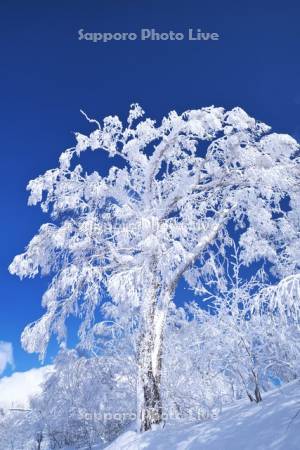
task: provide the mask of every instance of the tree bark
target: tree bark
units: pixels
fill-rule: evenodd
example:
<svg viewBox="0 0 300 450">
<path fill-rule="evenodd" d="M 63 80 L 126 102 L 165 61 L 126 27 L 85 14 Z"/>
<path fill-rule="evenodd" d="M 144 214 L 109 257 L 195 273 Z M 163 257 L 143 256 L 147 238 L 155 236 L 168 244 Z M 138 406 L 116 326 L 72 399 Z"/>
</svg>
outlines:
<svg viewBox="0 0 300 450">
<path fill-rule="evenodd" d="M 220 213 L 219 221 L 215 223 L 207 233 L 199 242 L 194 249 L 193 253 L 189 253 L 187 257 L 175 270 L 171 281 L 163 286 L 157 271 L 157 261 L 154 255 L 150 267 L 150 271 L 152 278 L 152 286 L 147 293 L 147 297 L 141 301 L 140 319 L 140 329 L 137 356 L 138 369 L 137 392 L 137 428 L 141 432 L 151 429 L 153 425 L 161 423 L 163 418 L 161 391 L 161 377 L 163 345 L 163 335 L 169 306 L 174 294 L 178 281 L 183 274 L 196 260 L 205 249 L 216 237 L 218 233 L 228 218 L 231 209 L 226 209 Z"/>
<path fill-rule="evenodd" d="M 262 401 L 262 398 L 259 387 L 260 386 L 256 385 L 255 390 L 255 399 L 256 403 L 258 403 Z"/>
<path fill-rule="evenodd" d="M 143 432 L 151 429 L 154 424 L 160 424 L 162 421 L 162 404 L 160 384 L 161 384 L 161 375 L 155 375 L 150 363 L 146 369 L 139 364 L 138 385 L 138 415 L 139 431 Z"/>
<path fill-rule="evenodd" d="M 153 303 L 151 306 L 148 316 L 143 319 L 144 325 L 140 332 L 138 347 L 138 367 L 137 398 L 138 428 L 141 433 L 150 429 L 155 424 L 160 424 L 162 420 L 161 376 L 163 344 L 163 332 L 167 309 L 162 309 Z"/>
<path fill-rule="evenodd" d="M 153 288 L 150 296 L 144 304 L 141 313 L 141 326 L 139 336 L 137 360 L 138 364 L 137 399 L 137 414 L 138 430 L 141 432 L 151 429 L 154 424 L 161 424 L 163 417 L 161 390 L 162 355 L 163 351 L 163 335 L 168 308 L 170 301 L 170 295 L 160 295 L 157 283 Z"/>
</svg>

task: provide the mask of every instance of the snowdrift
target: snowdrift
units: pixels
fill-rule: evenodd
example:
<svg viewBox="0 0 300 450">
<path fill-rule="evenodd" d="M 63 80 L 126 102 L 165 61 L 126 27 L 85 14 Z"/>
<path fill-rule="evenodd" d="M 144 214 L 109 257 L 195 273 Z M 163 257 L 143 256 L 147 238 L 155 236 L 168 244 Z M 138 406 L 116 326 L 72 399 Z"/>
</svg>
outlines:
<svg viewBox="0 0 300 450">
<path fill-rule="evenodd" d="M 141 435 L 133 431 L 129 431 L 123 434 L 105 449 L 108 450 L 141 450 L 145 449 L 154 450 L 300 450 L 300 382 L 298 380 L 266 394 L 261 404 L 250 404 L 248 400 L 239 401 L 233 406 L 224 410 L 218 418 L 197 424 L 189 422 L 179 421 L 167 424 L 161 429 L 148 432 Z"/>
</svg>

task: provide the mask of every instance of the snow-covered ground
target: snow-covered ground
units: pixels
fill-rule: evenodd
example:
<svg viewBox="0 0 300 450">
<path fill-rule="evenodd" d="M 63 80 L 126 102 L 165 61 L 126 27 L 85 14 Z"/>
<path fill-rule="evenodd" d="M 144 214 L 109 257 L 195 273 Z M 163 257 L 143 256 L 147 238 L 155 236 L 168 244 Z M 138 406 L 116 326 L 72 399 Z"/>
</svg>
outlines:
<svg viewBox="0 0 300 450">
<path fill-rule="evenodd" d="M 139 435 L 133 431 L 127 431 L 105 449 L 108 450 L 141 450 L 145 449 L 154 450 L 300 450 L 300 436 L 299 432 L 300 420 L 300 382 L 296 381 L 264 395 L 264 400 L 260 405 L 252 404 L 248 401 L 240 401 L 235 405 L 223 411 L 221 415 L 216 419 L 197 424 L 178 422 L 166 425 L 164 429 L 156 430 Z"/>
</svg>

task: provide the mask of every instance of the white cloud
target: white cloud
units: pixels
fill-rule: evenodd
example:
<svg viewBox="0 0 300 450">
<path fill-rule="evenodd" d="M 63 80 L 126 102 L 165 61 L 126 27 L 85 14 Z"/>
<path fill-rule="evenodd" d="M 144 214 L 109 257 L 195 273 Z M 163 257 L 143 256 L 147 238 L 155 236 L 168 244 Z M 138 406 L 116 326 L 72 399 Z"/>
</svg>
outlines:
<svg viewBox="0 0 300 450">
<path fill-rule="evenodd" d="M 0 374 L 4 371 L 8 364 L 13 365 L 13 348 L 12 344 L 8 342 L 0 341 Z"/>
<path fill-rule="evenodd" d="M 12 376 L 0 378 L 0 408 L 6 409 L 9 408 L 25 408 L 29 406 L 29 401 L 31 397 L 41 392 L 41 385 L 47 373 L 52 370 L 52 366 L 46 366 L 44 367 L 31 369 L 24 372 L 16 372 L 11 375 Z"/>
</svg>

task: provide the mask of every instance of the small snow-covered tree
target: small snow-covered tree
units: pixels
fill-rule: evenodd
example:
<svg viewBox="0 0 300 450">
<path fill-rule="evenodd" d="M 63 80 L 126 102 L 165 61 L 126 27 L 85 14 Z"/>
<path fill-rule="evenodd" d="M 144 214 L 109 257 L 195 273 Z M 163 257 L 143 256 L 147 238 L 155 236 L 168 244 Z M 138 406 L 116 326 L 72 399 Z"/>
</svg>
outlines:
<svg viewBox="0 0 300 450">
<path fill-rule="evenodd" d="M 2 415 L 0 417 L 0 435 L 1 449 L 6 450 L 29 450 L 33 449 L 36 450 L 37 448 L 35 439 L 31 439 L 31 429 L 28 427 L 29 423 L 27 419 L 27 415 L 26 411 L 19 410 L 10 410 L 12 411 L 7 411 Z"/>
<path fill-rule="evenodd" d="M 61 341 L 66 335 L 65 321 L 70 314 L 78 315 L 82 319 L 79 334 L 82 344 L 92 348 L 93 342 L 93 329 L 97 308 L 109 295 L 115 304 L 138 310 L 139 335 L 137 356 L 138 362 L 138 379 L 137 388 L 139 429 L 143 431 L 160 422 L 162 417 L 161 380 L 163 337 L 169 307 L 180 279 L 184 275 L 191 287 L 199 290 L 199 277 L 217 271 L 221 277 L 222 267 L 215 265 L 215 255 L 224 251 L 233 224 L 240 233 L 239 244 L 243 250 L 245 264 L 265 257 L 279 273 L 294 270 L 299 262 L 294 257 L 300 246 L 294 239 L 299 233 L 299 147 L 296 141 L 288 135 L 271 133 L 268 126 L 251 118 L 240 107 L 227 111 L 218 107 L 209 107 L 178 114 L 172 110 L 158 125 L 152 119 L 143 119 L 144 112 L 138 104 L 131 107 L 126 126 L 115 116 L 106 117 L 102 123 L 86 118 L 97 128 L 88 136 L 77 133 L 77 145 L 61 154 L 58 168 L 49 170 L 29 183 L 29 205 L 40 204 L 44 213 L 50 213 L 52 222 L 43 225 L 23 254 L 16 256 L 9 270 L 20 277 L 53 274 L 52 280 L 41 301 L 46 310 L 42 318 L 25 328 L 21 341 L 28 351 L 44 353 L 51 335 L 55 333 Z M 88 149 L 105 152 L 112 160 L 109 172 L 101 176 L 98 172 L 88 173 L 75 161 Z"/>
<path fill-rule="evenodd" d="M 135 405 L 134 391 L 130 388 L 126 375 L 126 367 L 119 365 L 118 360 L 105 355 L 88 357 L 79 356 L 77 351 L 62 349 L 55 360 L 53 370 L 42 386 L 42 392 L 31 400 L 30 411 L 29 415 L 31 424 L 31 434 L 36 437 L 43 436 L 43 442 L 47 442 L 48 448 L 53 450 L 70 446 L 77 448 L 92 448 L 95 443 L 105 444 L 115 438 L 125 426 L 133 420 Z"/>
<path fill-rule="evenodd" d="M 251 311 L 256 316 L 261 316 L 264 320 L 264 327 L 265 331 L 264 336 L 267 348 L 265 360 L 265 366 L 264 371 L 270 376 L 277 377 L 280 381 L 285 382 L 289 381 L 299 376 L 300 372 L 300 273 L 295 273 L 280 280 L 279 283 L 267 286 L 259 292 L 252 300 Z"/>
<path fill-rule="evenodd" d="M 221 348 L 221 335 L 222 331 L 219 327 L 219 317 L 201 308 L 196 303 L 192 303 L 183 308 L 173 308 L 170 312 L 164 340 L 164 363 L 162 373 L 162 386 L 164 413 L 167 418 L 177 417 L 200 420 L 206 419 L 219 413 L 223 405 L 230 403 L 234 398 L 230 381 L 224 369 L 226 362 L 223 355 L 227 348 Z"/>
<path fill-rule="evenodd" d="M 218 261 L 218 266 L 226 266 L 226 286 L 218 290 L 219 279 L 214 276 L 201 282 L 202 300 L 213 302 L 211 312 L 206 311 L 196 303 L 187 304 L 188 320 L 182 320 L 180 325 L 175 328 L 179 335 L 173 339 L 175 343 L 181 342 L 184 348 L 184 360 L 196 362 L 197 367 L 192 377 L 195 382 L 200 365 L 196 360 L 201 358 L 201 365 L 205 368 L 211 380 L 221 373 L 232 387 L 234 398 L 240 398 L 243 390 L 250 400 L 258 402 L 262 400 L 261 390 L 267 390 L 277 382 L 287 382 L 299 376 L 300 364 L 299 325 L 300 303 L 300 278 L 298 273 L 285 278 L 278 283 L 270 284 L 263 266 L 255 271 L 253 267 L 248 276 L 242 274 L 246 269 L 241 262 L 240 252 L 232 240 L 232 251 L 227 247 L 227 256 Z M 180 372 L 179 363 L 180 356 L 174 358 L 174 371 Z M 212 392 L 218 392 L 216 388 Z M 192 375 L 187 375 L 187 379 Z"/>
</svg>

